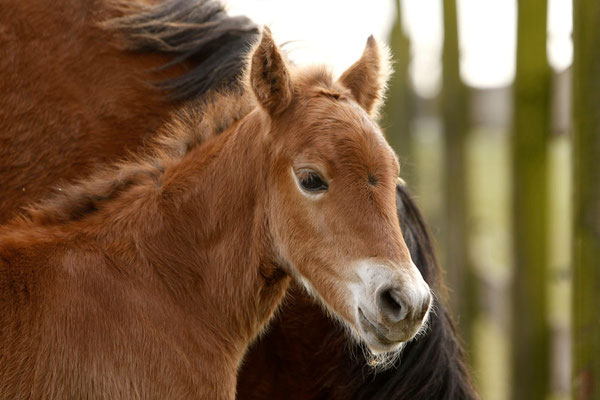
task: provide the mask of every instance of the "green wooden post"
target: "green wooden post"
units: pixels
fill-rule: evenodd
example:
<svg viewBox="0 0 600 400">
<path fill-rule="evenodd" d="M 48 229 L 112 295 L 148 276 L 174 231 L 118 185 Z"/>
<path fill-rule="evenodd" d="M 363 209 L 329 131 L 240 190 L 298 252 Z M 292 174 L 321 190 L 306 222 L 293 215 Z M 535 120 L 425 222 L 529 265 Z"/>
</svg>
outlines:
<svg viewBox="0 0 600 400">
<path fill-rule="evenodd" d="M 575 400 L 600 400 L 600 2 L 596 0 L 574 0 L 573 118 L 574 206 L 573 277 L 573 394 Z"/>
<path fill-rule="evenodd" d="M 385 104 L 382 124 L 385 128 L 388 141 L 399 156 L 401 167 L 401 176 L 410 184 L 414 184 L 411 160 L 411 124 L 413 113 L 413 95 L 409 81 L 410 42 L 403 30 L 402 21 L 402 13 L 400 0 L 396 1 L 397 12 L 396 19 L 390 35 L 390 48 L 393 61 L 394 72 L 390 79 L 388 89 L 388 97 Z"/>
<path fill-rule="evenodd" d="M 548 207 L 547 170 L 547 159 L 549 132 L 550 81 L 551 77 L 546 54 L 546 32 L 547 0 L 520 0 L 518 4 L 517 63 L 514 90 L 514 116 L 511 143 L 513 162 L 513 227 L 514 269 L 512 318 L 512 400 L 544 399 L 549 390 L 549 327 L 547 319 L 547 256 L 548 230 L 547 211 Z"/>
<path fill-rule="evenodd" d="M 441 99 L 444 143 L 444 192 L 445 212 L 443 232 L 444 247 L 443 258 L 447 273 L 447 281 L 451 292 L 450 305 L 457 317 L 458 326 L 468 350 L 471 342 L 471 325 L 473 314 L 472 310 L 474 303 L 472 274 L 467 255 L 467 228 L 466 224 L 467 212 L 466 152 L 465 141 L 468 129 L 467 106 L 467 90 L 460 77 L 458 28 L 456 0 L 444 0 L 444 31 L 442 85 Z"/>
</svg>

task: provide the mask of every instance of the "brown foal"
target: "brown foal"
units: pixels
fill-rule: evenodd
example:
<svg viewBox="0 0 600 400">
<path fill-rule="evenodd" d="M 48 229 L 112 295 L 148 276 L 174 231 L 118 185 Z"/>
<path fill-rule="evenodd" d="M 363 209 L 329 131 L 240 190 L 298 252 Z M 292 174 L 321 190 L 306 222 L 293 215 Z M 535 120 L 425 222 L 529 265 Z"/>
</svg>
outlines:
<svg viewBox="0 0 600 400">
<path fill-rule="evenodd" d="M 396 213 L 397 160 L 374 121 L 384 87 L 386 61 L 374 39 L 370 38 L 362 57 L 335 82 L 324 68 L 290 68 L 266 29 L 249 58 L 247 89 L 215 96 L 206 105 L 190 104 L 177 111 L 148 154 L 95 174 L 92 178 L 60 190 L 54 197 L 31 207 L 25 215 L 0 228 L 0 398 L 189 398 L 230 399 L 235 398 L 236 373 L 248 345 L 265 326 L 282 299 L 292 277 L 302 285 L 374 354 L 394 354 L 421 329 L 431 302 L 429 288 L 412 262 L 401 233 Z M 244 116 L 230 127 L 217 121 L 228 108 Z"/>
</svg>

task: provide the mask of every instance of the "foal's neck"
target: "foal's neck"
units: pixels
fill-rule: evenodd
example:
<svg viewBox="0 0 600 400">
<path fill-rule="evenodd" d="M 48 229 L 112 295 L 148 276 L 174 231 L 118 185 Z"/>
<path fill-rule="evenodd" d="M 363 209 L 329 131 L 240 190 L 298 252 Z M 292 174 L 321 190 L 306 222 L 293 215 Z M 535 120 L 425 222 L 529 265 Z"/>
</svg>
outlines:
<svg viewBox="0 0 600 400">
<path fill-rule="evenodd" d="M 279 268 L 272 246 L 266 213 L 267 172 L 269 163 L 266 157 L 263 121 L 259 113 L 253 113 L 229 130 L 213 138 L 187 154 L 178 162 L 166 169 L 161 181 L 161 202 L 157 208 L 157 219 L 161 220 L 159 229 L 151 229 L 142 247 L 148 260 L 165 260 L 154 265 L 175 297 L 179 297 L 181 304 L 219 330 L 223 342 L 228 347 L 214 350 L 222 357 L 223 352 L 232 351 L 235 357 L 241 357 L 248 344 L 264 326 L 281 300 L 290 280 Z"/>
</svg>

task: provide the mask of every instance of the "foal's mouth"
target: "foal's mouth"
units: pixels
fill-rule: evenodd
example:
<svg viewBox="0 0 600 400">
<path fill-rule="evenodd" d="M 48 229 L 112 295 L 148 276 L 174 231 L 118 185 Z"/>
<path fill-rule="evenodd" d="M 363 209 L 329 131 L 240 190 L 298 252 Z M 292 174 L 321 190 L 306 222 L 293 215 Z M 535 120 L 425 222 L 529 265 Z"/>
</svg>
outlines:
<svg viewBox="0 0 600 400">
<path fill-rule="evenodd" d="M 363 329 L 371 333 L 378 340 L 381 345 L 392 347 L 396 346 L 403 341 L 393 341 L 386 337 L 385 333 L 383 333 L 388 331 L 388 329 L 378 323 L 372 323 L 365 315 L 361 308 L 359 306 L 358 310 L 359 320 L 361 325 Z"/>
</svg>

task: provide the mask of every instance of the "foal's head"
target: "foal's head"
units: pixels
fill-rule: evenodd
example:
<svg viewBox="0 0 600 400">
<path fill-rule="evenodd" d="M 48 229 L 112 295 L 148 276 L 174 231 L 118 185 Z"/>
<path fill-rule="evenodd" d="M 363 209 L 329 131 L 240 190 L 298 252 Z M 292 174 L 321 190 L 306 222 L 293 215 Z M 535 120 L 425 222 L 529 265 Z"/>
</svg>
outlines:
<svg viewBox="0 0 600 400">
<path fill-rule="evenodd" d="M 363 56 L 335 82 L 324 69 L 297 69 L 289 67 L 271 37 L 269 31 L 265 30 L 262 40 L 251 57 L 250 85 L 256 97 L 269 130 L 268 146 L 271 162 L 268 173 L 268 221 L 280 263 L 331 311 L 341 317 L 350 330 L 376 354 L 395 350 L 417 333 L 425 320 L 431 301 L 429 288 L 413 263 L 402 236 L 396 213 L 396 186 L 399 170 L 398 161 L 374 119 L 385 85 L 385 64 L 375 39 L 369 38 Z"/>
</svg>

